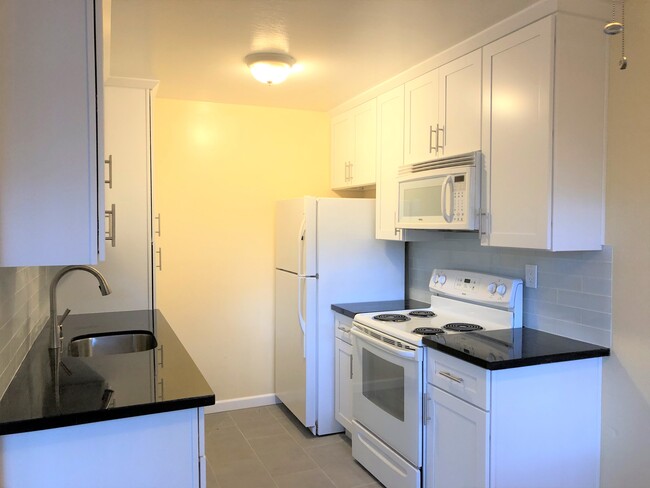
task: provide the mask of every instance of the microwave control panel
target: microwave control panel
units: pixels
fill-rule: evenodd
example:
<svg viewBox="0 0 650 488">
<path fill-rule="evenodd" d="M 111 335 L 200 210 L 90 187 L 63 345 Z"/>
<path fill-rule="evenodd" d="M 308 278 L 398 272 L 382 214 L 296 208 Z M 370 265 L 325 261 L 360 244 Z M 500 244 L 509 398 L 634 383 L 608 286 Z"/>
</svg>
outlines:
<svg viewBox="0 0 650 488">
<path fill-rule="evenodd" d="M 466 195 L 466 188 L 465 175 L 459 175 L 454 177 L 453 192 L 452 199 L 453 197 L 453 222 L 458 223 L 465 221 L 465 215 L 466 207 L 465 203 Z"/>
</svg>

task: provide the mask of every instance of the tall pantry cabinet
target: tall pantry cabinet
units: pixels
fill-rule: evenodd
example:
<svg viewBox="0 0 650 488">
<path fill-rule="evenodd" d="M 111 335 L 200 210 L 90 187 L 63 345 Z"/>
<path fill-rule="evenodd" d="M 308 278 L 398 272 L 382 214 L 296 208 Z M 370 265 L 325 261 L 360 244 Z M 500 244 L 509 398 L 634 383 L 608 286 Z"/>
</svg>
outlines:
<svg viewBox="0 0 650 488">
<path fill-rule="evenodd" d="M 2 105 L 0 113 L 0 266 L 23 266 L 95 263 L 102 258 L 104 242 L 103 198 L 102 57 L 102 0 L 61 0 L 35 3 L 22 0 L 3 0 L 0 5 L 0 98 Z"/>
<path fill-rule="evenodd" d="M 153 255 L 152 178 L 151 137 L 151 95 L 157 81 L 112 78 L 107 81 L 105 89 L 105 138 L 106 166 L 104 187 L 106 206 L 106 259 L 95 267 L 105 276 L 113 292 L 106 297 L 97 292 L 95 278 L 85 273 L 77 273 L 73 279 L 63 280 L 59 286 L 59 301 L 76 313 L 85 313 L 127 310 L 152 309 L 154 305 L 153 282 Z"/>
</svg>

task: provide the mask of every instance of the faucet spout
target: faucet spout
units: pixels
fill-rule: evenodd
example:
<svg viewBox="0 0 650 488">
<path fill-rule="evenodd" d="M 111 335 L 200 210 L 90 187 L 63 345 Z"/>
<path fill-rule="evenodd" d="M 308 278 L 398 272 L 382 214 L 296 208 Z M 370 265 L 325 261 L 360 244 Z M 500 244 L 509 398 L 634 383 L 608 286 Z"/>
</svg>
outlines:
<svg viewBox="0 0 650 488">
<path fill-rule="evenodd" d="M 57 301 L 56 292 L 57 286 L 62 277 L 68 273 L 76 270 L 85 271 L 93 275 L 98 281 L 101 294 L 105 296 L 111 293 L 110 286 L 104 277 L 97 269 L 87 265 L 74 265 L 67 266 L 58 271 L 52 280 L 50 287 L 50 315 L 51 337 L 50 349 L 57 349 L 61 347 L 62 339 L 62 321 L 58 324 L 57 309 Z"/>
</svg>

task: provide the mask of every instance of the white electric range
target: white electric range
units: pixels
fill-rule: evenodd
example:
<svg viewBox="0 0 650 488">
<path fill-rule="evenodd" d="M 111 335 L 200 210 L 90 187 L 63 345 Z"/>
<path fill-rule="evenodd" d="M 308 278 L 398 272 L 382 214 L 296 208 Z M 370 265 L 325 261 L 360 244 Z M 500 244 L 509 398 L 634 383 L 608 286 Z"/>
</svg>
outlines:
<svg viewBox="0 0 650 488">
<path fill-rule="evenodd" d="M 388 488 L 420 488 L 422 484 L 422 467 L 424 452 L 423 399 L 426 383 L 425 373 L 426 369 L 422 337 L 434 335 L 439 339 L 447 335 L 522 327 L 523 284 L 521 280 L 459 270 L 435 269 L 428 285 L 432 293 L 431 305 L 428 309 L 361 314 L 355 316 L 352 329 L 353 347 L 353 456 Z"/>
</svg>

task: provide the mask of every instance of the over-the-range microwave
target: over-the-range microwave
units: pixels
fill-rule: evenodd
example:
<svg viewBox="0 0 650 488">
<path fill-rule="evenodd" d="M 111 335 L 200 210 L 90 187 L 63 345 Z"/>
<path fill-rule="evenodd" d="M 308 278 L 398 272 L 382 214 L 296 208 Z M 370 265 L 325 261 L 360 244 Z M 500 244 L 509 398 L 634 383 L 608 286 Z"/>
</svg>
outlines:
<svg viewBox="0 0 650 488">
<path fill-rule="evenodd" d="M 480 201 L 481 151 L 468 153 L 405 166 L 400 169 L 398 174 L 399 198 L 396 227 L 406 229 L 463 230 L 467 231 L 478 230 L 480 215 Z"/>
</svg>

